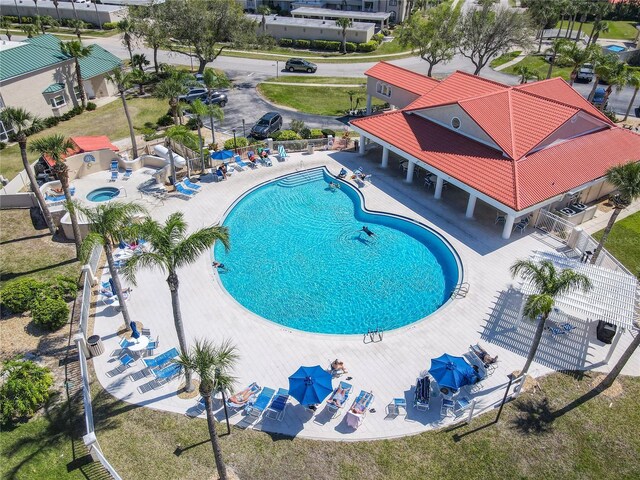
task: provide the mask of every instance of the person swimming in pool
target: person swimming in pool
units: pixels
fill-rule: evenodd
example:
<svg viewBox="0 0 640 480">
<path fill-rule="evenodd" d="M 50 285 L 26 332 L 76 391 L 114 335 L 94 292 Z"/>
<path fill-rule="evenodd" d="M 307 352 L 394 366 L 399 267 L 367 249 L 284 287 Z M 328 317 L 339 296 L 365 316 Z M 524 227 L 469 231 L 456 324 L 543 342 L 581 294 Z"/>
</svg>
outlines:
<svg viewBox="0 0 640 480">
<path fill-rule="evenodd" d="M 226 270 L 226 266 L 222 263 L 215 261 L 212 264 L 213 267 L 217 269 L 221 269 Z"/>
<path fill-rule="evenodd" d="M 362 231 L 368 235 L 370 237 L 375 235 L 374 231 L 373 233 L 366 225 L 362 227 L 361 231 Z"/>
<path fill-rule="evenodd" d="M 334 182 L 330 182 L 329 185 L 330 188 L 333 189 L 340 189 L 340 185 L 339 184 Z"/>
</svg>

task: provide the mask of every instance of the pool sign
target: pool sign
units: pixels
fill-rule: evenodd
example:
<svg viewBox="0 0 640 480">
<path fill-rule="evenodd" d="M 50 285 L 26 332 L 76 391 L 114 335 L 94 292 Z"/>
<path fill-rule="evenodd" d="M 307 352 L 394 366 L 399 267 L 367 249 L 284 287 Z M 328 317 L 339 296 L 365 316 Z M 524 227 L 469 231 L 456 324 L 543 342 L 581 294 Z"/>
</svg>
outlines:
<svg viewBox="0 0 640 480">
<path fill-rule="evenodd" d="M 94 163 L 96 160 L 94 156 L 90 154 L 88 154 L 84 156 L 83 161 L 86 163 L 91 164 L 89 163 Z"/>
</svg>

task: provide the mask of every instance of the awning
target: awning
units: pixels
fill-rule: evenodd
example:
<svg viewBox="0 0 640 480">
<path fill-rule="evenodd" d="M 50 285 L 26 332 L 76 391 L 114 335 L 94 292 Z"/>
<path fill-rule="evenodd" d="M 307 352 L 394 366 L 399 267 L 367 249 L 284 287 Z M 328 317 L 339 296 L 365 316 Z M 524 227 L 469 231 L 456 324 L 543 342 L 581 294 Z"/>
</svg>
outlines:
<svg viewBox="0 0 640 480">
<path fill-rule="evenodd" d="M 59 92 L 63 90 L 64 88 L 64 84 L 62 83 L 56 83 L 49 85 L 49 86 L 41 92 L 44 94 L 51 94 Z"/>
<path fill-rule="evenodd" d="M 577 290 L 571 291 L 557 298 L 554 306 L 570 316 L 584 320 L 605 320 L 626 329 L 633 327 L 637 316 L 638 288 L 638 281 L 634 276 L 587 263 L 582 263 L 578 260 L 557 253 L 535 251 L 531 259 L 536 262 L 547 260 L 551 261 L 557 269 L 571 269 L 588 277 L 592 284 L 591 290 L 585 294 Z M 528 282 L 522 282 L 520 289 L 523 294 L 528 295 L 537 293 L 536 289 Z"/>
<path fill-rule="evenodd" d="M 80 136 L 78 137 L 71 137 L 71 140 L 74 145 L 74 148 L 67 151 L 66 155 L 63 155 L 63 159 L 79 153 L 90 152 L 107 149 L 117 152 L 120 151 L 118 147 L 112 144 L 107 136 Z M 47 164 L 52 167 L 55 165 L 55 161 L 45 154 L 43 157 Z"/>
</svg>

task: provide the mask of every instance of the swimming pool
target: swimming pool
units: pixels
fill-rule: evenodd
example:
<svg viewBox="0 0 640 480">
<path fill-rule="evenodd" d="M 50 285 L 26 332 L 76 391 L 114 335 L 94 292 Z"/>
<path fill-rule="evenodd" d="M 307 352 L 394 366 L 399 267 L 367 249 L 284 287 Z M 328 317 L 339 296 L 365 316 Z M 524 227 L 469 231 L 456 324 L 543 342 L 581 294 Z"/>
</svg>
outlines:
<svg viewBox="0 0 640 480">
<path fill-rule="evenodd" d="M 616 45 L 611 45 L 605 48 L 608 50 L 617 53 L 625 51 L 626 49 L 625 47 Z"/>
<path fill-rule="evenodd" d="M 102 187 L 104 188 L 99 188 L 92 191 L 87 194 L 86 198 L 91 201 L 96 202 L 103 202 L 108 201 L 118 196 L 120 191 L 118 188 L 112 187 Z"/>
<path fill-rule="evenodd" d="M 329 188 L 329 181 L 336 181 L 323 169 L 315 169 L 281 178 L 258 187 L 247 193 L 231 207 L 223 221 L 230 231 L 231 249 L 227 253 L 219 242 L 214 249 L 215 259 L 227 265 L 227 271 L 220 271 L 221 282 L 228 292 L 245 308 L 267 319 L 288 327 L 309 332 L 339 334 L 361 334 L 370 329 L 380 328 L 386 331 L 413 323 L 432 313 L 446 302 L 462 276 L 462 269 L 456 252 L 439 234 L 414 222 L 395 216 L 362 211 L 360 192 L 342 181 L 340 190 Z M 371 237 L 360 230 L 366 224 L 375 235 Z"/>
</svg>

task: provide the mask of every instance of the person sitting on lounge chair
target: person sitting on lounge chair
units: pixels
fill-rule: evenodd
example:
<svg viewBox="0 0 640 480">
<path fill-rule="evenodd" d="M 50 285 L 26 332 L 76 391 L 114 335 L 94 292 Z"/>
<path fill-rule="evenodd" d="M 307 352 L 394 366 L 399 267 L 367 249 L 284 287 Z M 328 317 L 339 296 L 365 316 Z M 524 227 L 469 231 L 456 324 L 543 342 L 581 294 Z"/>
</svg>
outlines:
<svg viewBox="0 0 640 480">
<path fill-rule="evenodd" d="M 336 358 L 331 364 L 331 372 L 333 375 L 337 374 L 341 374 L 348 373 L 348 372 L 345 367 L 343 362 Z"/>
<path fill-rule="evenodd" d="M 338 387 L 334 395 L 327 402 L 327 403 L 332 404 L 338 407 L 341 407 L 347 397 L 346 396 L 347 392 L 344 388 Z"/>
<path fill-rule="evenodd" d="M 251 397 L 255 395 L 259 389 L 259 386 L 256 390 L 257 385 L 253 384 L 252 385 L 230 397 L 228 400 L 229 403 L 239 405 L 243 405 L 247 403 L 251 398 Z"/>
<path fill-rule="evenodd" d="M 348 173 L 346 169 L 342 168 L 339 173 L 338 176 L 338 178 L 342 179 L 346 178 L 347 174 Z"/>
<path fill-rule="evenodd" d="M 226 173 L 224 168 L 223 170 L 223 165 L 222 165 L 217 168 L 217 175 L 223 177 L 223 179 L 225 179 L 227 178 Z"/>
</svg>

